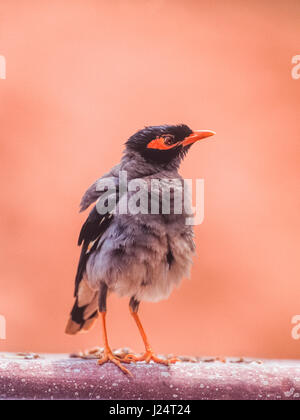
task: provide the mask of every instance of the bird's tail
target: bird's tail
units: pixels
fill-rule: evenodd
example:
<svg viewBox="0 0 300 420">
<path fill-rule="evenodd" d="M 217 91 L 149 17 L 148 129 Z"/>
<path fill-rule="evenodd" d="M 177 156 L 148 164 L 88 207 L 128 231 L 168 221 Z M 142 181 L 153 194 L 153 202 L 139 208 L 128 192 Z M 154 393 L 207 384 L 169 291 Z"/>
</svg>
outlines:
<svg viewBox="0 0 300 420">
<path fill-rule="evenodd" d="M 75 303 L 71 312 L 70 318 L 67 324 L 65 332 L 70 335 L 74 335 L 81 331 L 82 332 L 88 331 L 94 324 L 98 316 L 98 297 L 99 293 L 90 289 L 85 279 L 83 279 L 80 284 L 79 287 Z"/>
</svg>

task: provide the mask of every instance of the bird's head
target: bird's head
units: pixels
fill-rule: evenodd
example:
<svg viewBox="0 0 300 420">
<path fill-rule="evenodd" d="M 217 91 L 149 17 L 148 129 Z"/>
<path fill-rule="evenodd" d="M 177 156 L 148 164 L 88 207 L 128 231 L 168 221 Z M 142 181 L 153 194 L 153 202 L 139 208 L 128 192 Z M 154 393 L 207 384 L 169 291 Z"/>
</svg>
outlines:
<svg viewBox="0 0 300 420">
<path fill-rule="evenodd" d="M 215 132 L 208 130 L 199 130 L 193 131 L 186 125 L 182 124 L 180 125 L 167 125 L 146 127 L 130 137 L 126 143 L 126 151 L 138 153 L 140 155 L 148 162 L 159 164 L 179 163 L 186 154 L 192 144 L 215 134 Z"/>
</svg>

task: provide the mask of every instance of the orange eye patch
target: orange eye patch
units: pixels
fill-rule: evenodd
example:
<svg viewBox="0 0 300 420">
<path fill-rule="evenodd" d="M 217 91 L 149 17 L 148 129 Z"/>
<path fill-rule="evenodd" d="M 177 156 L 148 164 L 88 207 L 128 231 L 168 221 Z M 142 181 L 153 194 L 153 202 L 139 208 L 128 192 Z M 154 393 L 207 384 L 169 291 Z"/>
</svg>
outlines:
<svg viewBox="0 0 300 420">
<path fill-rule="evenodd" d="M 162 150 L 167 150 L 173 148 L 178 145 L 179 142 L 170 145 L 165 143 L 165 139 L 164 137 L 160 137 L 153 140 L 147 145 L 147 148 Z"/>
</svg>

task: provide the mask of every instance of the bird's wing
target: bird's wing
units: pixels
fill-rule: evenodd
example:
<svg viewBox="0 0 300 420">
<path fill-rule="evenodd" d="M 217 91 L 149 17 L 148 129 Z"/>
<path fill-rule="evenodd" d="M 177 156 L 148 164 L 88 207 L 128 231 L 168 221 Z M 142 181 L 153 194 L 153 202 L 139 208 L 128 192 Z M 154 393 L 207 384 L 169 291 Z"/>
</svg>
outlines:
<svg viewBox="0 0 300 420">
<path fill-rule="evenodd" d="M 77 296 L 78 288 L 81 281 L 85 272 L 86 266 L 87 261 L 90 255 L 96 250 L 100 240 L 103 234 L 111 223 L 113 216 L 110 212 L 103 215 L 99 214 L 97 210 L 96 206 L 94 206 L 88 217 L 86 221 L 83 225 L 79 235 L 78 244 L 80 246 L 82 246 L 78 267 L 75 279 L 75 296 Z"/>
<path fill-rule="evenodd" d="M 97 248 L 103 234 L 111 223 L 114 215 L 108 212 L 104 214 L 100 214 L 97 209 L 97 203 L 91 211 L 80 232 L 78 241 L 78 245 L 82 247 L 75 279 L 75 288 L 74 295 L 76 300 L 73 307 L 69 321 L 66 328 L 66 333 L 71 334 L 75 334 L 81 330 L 86 330 L 90 329 L 98 315 L 98 292 L 91 289 L 89 286 L 85 275 L 87 262 L 90 256 Z M 85 194 L 81 203 L 81 208 L 84 209 L 99 198 L 104 191 L 97 191 L 97 186 L 98 180 Z M 116 187 L 114 192 L 118 192 L 118 186 L 115 178 Z M 117 202 L 117 193 L 116 200 Z"/>
<path fill-rule="evenodd" d="M 75 290 L 74 294 L 75 298 L 75 302 L 65 331 L 68 334 L 75 334 L 82 330 L 83 331 L 89 330 L 98 316 L 98 292 L 90 288 L 87 281 L 85 273 L 86 269 L 86 265 L 89 257 L 98 247 L 100 239 L 110 224 L 113 218 L 113 215 L 109 213 L 102 215 L 98 213 L 96 206 L 94 206 L 81 230 L 78 241 L 78 245 L 82 245 L 75 281 Z"/>
<path fill-rule="evenodd" d="M 100 197 L 101 193 L 97 188 L 99 181 L 102 181 L 109 178 L 113 183 L 114 181 L 116 188 L 118 185 L 118 177 L 120 168 L 120 164 L 119 164 L 114 167 L 113 167 L 111 171 L 103 176 L 92 184 L 85 193 L 82 198 L 80 204 L 80 212 L 84 211 L 85 210 Z"/>
</svg>

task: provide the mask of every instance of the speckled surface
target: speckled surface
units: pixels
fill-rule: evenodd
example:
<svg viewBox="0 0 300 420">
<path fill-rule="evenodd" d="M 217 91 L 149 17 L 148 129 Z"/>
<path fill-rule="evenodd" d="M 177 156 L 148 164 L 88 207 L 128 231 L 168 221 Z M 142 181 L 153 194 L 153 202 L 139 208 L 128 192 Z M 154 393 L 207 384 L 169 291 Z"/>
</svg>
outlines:
<svg viewBox="0 0 300 420">
<path fill-rule="evenodd" d="M 142 363 L 129 365 L 134 378 L 124 375 L 117 367 L 110 363 L 103 366 L 98 366 L 95 360 L 72 359 L 65 355 L 24 355 L 0 354 L 0 399 L 93 399 L 97 400 L 148 399 L 170 400 L 191 399 L 239 399 L 278 400 L 300 400 L 300 361 L 264 361 L 260 363 L 250 361 L 235 363 L 228 361 L 224 363 L 216 361 L 210 363 L 206 361 L 188 362 L 181 362 L 169 367 L 152 363 L 148 364 Z"/>
</svg>

